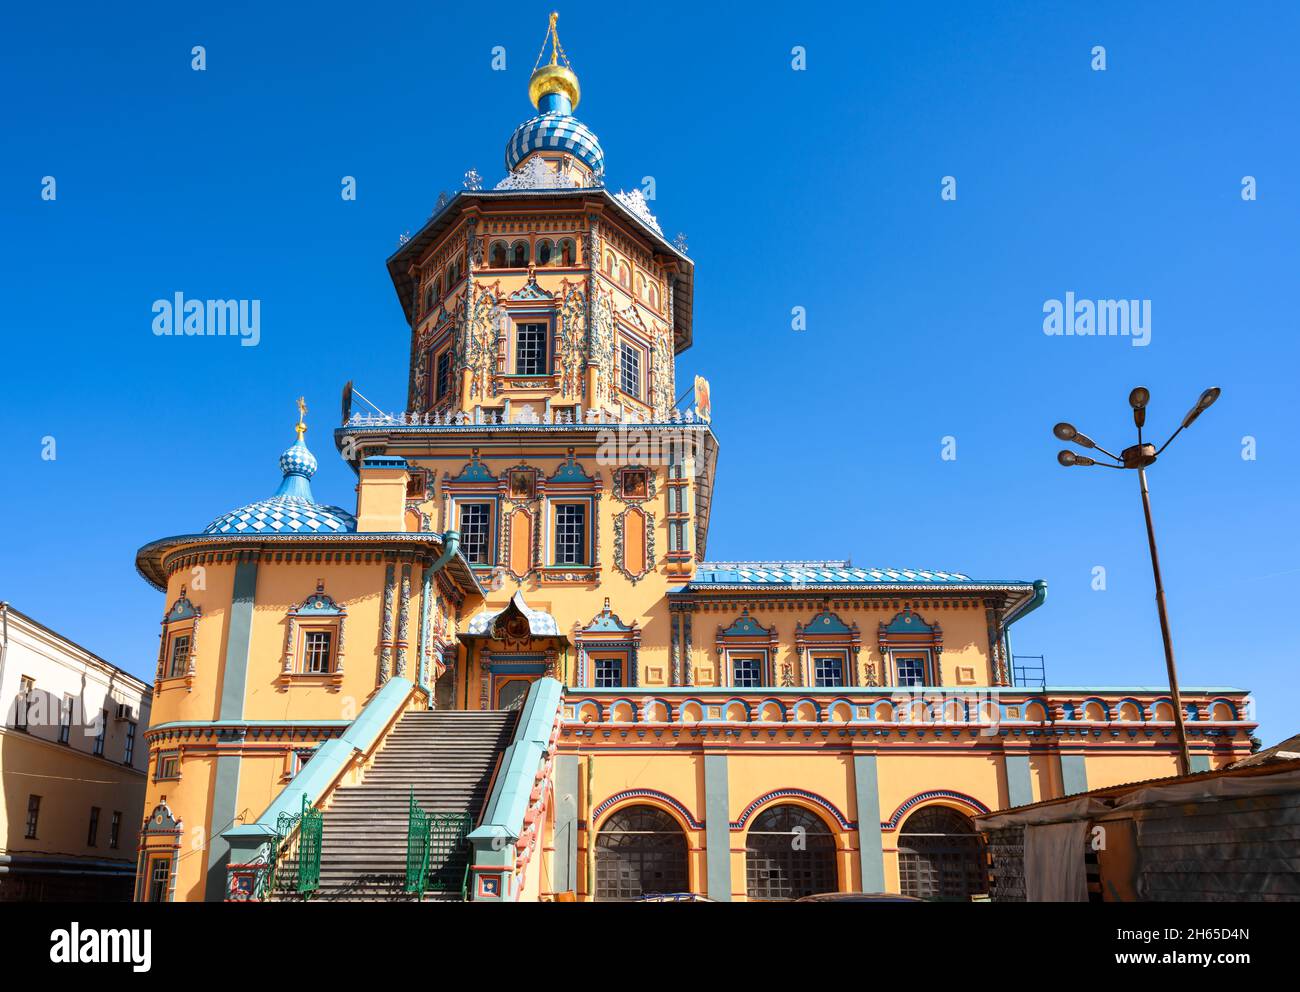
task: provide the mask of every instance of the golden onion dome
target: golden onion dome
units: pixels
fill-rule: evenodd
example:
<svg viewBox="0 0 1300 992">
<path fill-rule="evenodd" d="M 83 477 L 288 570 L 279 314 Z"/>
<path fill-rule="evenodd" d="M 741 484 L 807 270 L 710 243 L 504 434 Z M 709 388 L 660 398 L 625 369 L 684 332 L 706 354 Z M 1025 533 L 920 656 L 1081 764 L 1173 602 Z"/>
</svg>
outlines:
<svg viewBox="0 0 1300 992">
<path fill-rule="evenodd" d="M 541 109 L 541 101 L 544 96 L 551 94 L 559 94 L 567 97 L 571 108 L 577 108 L 580 98 L 580 90 L 578 78 L 574 72 L 566 66 L 553 63 L 539 67 L 533 72 L 529 82 L 529 97 L 535 108 Z"/>
</svg>

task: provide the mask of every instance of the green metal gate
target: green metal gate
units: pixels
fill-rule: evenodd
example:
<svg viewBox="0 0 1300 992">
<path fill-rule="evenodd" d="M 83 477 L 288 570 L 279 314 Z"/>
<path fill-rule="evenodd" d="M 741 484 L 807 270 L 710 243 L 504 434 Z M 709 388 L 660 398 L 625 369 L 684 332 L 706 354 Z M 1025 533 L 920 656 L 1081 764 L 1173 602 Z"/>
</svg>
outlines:
<svg viewBox="0 0 1300 992">
<path fill-rule="evenodd" d="M 435 813 L 429 815 L 430 865 L 429 890 L 439 892 L 459 891 L 464 900 L 469 864 L 469 847 L 467 838 L 472 828 L 472 819 L 468 813 Z"/>
<path fill-rule="evenodd" d="M 407 865 L 405 891 L 422 898 L 425 892 L 460 892 L 463 900 L 468 876 L 468 835 L 472 827 L 472 817 L 466 813 L 427 813 L 416 803 L 413 787 L 410 796 L 407 847 Z"/>
<path fill-rule="evenodd" d="M 410 792 L 408 823 L 407 853 L 405 891 L 422 898 L 427 886 L 430 851 L 429 818 L 416 801 L 413 786 Z"/>
<path fill-rule="evenodd" d="M 312 807 L 304 794 L 302 801 L 302 811 L 299 824 L 298 863 L 298 880 L 297 891 L 301 894 L 307 895 L 315 892 L 319 888 L 323 815 L 320 810 Z"/>
</svg>

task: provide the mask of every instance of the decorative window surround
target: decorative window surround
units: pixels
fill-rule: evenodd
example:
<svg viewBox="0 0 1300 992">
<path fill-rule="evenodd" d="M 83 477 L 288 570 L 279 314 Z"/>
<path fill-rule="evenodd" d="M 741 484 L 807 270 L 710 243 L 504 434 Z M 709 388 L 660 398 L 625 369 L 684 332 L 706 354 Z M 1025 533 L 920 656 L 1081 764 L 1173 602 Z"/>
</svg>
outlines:
<svg viewBox="0 0 1300 992">
<path fill-rule="evenodd" d="M 718 685 L 732 685 L 732 655 L 739 657 L 751 657 L 756 655 L 761 658 L 760 686 L 773 686 L 773 664 L 778 648 L 778 636 L 775 624 L 771 629 L 765 628 L 750 616 L 748 607 L 744 607 L 741 615 L 727 628 L 718 627 L 715 644 L 718 658 Z"/>
<path fill-rule="evenodd" d="M 165 689 L 183 685 L 188 693 L 192 690 L 194 677 L 196 673 L 198 633 L 202 610 L 187 598 L 186 589 L 183 585 L 179 597 L 161 621 L 162 628 L 154 691 L 157 696 Z M 188 660 L 183 673 L 171 675 L 171 656 L 174 640 L 181 636 L 189 636 Z"/>
<path fill-rule="evenodd" d="M 318 582 L 317 591 L 291 610 L 286 617 L 286 636 L 281 675 L 277 681 L 279 689 L 283 692 L 292 683 L 328 684 L 333 691 L 338 691 L 343 680 L 347 610 L 324 592 L 323 582 Z M 306 633 L 323 630 L 332 634 L 332 659 L 329 672 L 304 672 Z"/>
<path fill-rule="evenodd" d="M 856 622 L 848 626 L 836 615 L 825 608 L 805 624 L 795 624 L 795 642 L 800 670 L 797 674 L 795 683 L 781 683 L 814 686 L 813 656 L 842 655 L 844 659 L 843 677 L 845 687 L 856 687 L 859 683 L 859 669 L 858 662 L 861 645 L 860 631 Z"/>
<path fill-rule="evenodd" d="M 926 672 L 925 684 L 931 686 L 942 686 L 941 661 L 943 646 L 942 631 L 938 624 L 928 624 L 907 606 L 888 623 L 880 623 L 878 629 L 878 643 L 886 671 L 881 674 L 887 685 L 897 684 L 895 656 L 911 657 L 924 655 Z M 868 685 L 876 684 L 869 680 Z"/>
<path fill-rule="evenodd" d="M 621 654 L 624 660 L 624 671 L 628 686 L 634 688 L 639 685 L 639 663 L 638 658 L 642 632 L 636 622 L 625 624 L 610 608 L 610 600 L 606 596 L 603 608 L 586 627 L 574 627 L 574 636 L 577 658 L 577 681 L 580 686 L 594 687 L 595 669 L 590 657 L 593 652 L 605 657 Z"/>
</svg>

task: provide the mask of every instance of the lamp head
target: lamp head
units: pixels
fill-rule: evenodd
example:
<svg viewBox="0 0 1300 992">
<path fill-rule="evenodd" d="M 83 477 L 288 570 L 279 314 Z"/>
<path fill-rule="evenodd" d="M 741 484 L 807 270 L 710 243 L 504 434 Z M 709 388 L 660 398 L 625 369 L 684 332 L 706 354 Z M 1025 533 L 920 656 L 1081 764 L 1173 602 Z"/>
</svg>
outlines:
<svg viewBox="0 0 1300 992">
<path fill-rule="evenodd" d="M 1129 395 L 1129 403 L 1133 410 L 1135 425 L 1140 428 L 1145 425 L 1145 410 L 1150 397 L 1149 389 L 1140 386 L 1133 389 Z"/>
<path fill-rule="evenodd" d="M 1191 425 L 1197 418 L 1217 400 L 1221 392 L 1220 387 L 1211 387 L 1203 392 L 1194 406 L 1188 413 L 1182 423 L 1183 429 Z"/>
<path fill-rule="evenodd" d="M 1095 461 L 1087 456 L 1077 454 L 1068 450 L 1063 450 L 1058 453 L 1057 459 L 1059 464 L 1065 467 L 1081 466 L 1079 467 L 1095 465 Z"/>
</svg>

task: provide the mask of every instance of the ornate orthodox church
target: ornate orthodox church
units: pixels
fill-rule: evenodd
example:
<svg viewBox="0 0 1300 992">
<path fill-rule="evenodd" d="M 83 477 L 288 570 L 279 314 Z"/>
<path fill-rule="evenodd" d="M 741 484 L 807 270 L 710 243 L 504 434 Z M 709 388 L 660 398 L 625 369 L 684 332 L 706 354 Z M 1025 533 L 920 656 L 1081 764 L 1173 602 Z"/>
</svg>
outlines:
<svg viewBox="0 0 1300 992">
<path fill-rule="evenodd" d="M 350 388 L 334 446 L 358 477 L 354 510 L 316 502 L 302 413 L 273 495 L 219 516 L 199 532 L 155 540 L 138 551 L 137 570 L 165 596 L 148 742 L 150 774 L 136 885 L 138 900 L 358 899 L 597 900 L 650 898 L 785 899 L 826 892 L 883 892 L 963 900 L 987 890 L 986 854 L 971 815 L 1175 772 L 1177 747 L 1168 693 L 1143 687 L 1053 687 L 1015 677 L 1009 630 L 1046 600 L 1045 582 L 825 561 L 709 562 L 706 553 L 718 450 L 703 382 L 689 411 L 679 411 L 675 357 L 691 346 L 694 266 L 683 245 L 668 242 L 640 192 L 611 192 L 597 134 L 576 118 L 580 89 L 551 18 L 550 59 L 533 73 L 528 93 L 537 111 L 506 142 L 504 179 L 487 189 L 474 174 L 386 263 L 410 330 L 408 404 L 395 416 L 353 409 Z M 1250 751 L 1244 690 L 1207 686 L 1183 691 L 1194 768 L 1220 767 Z"/>
</svg>

